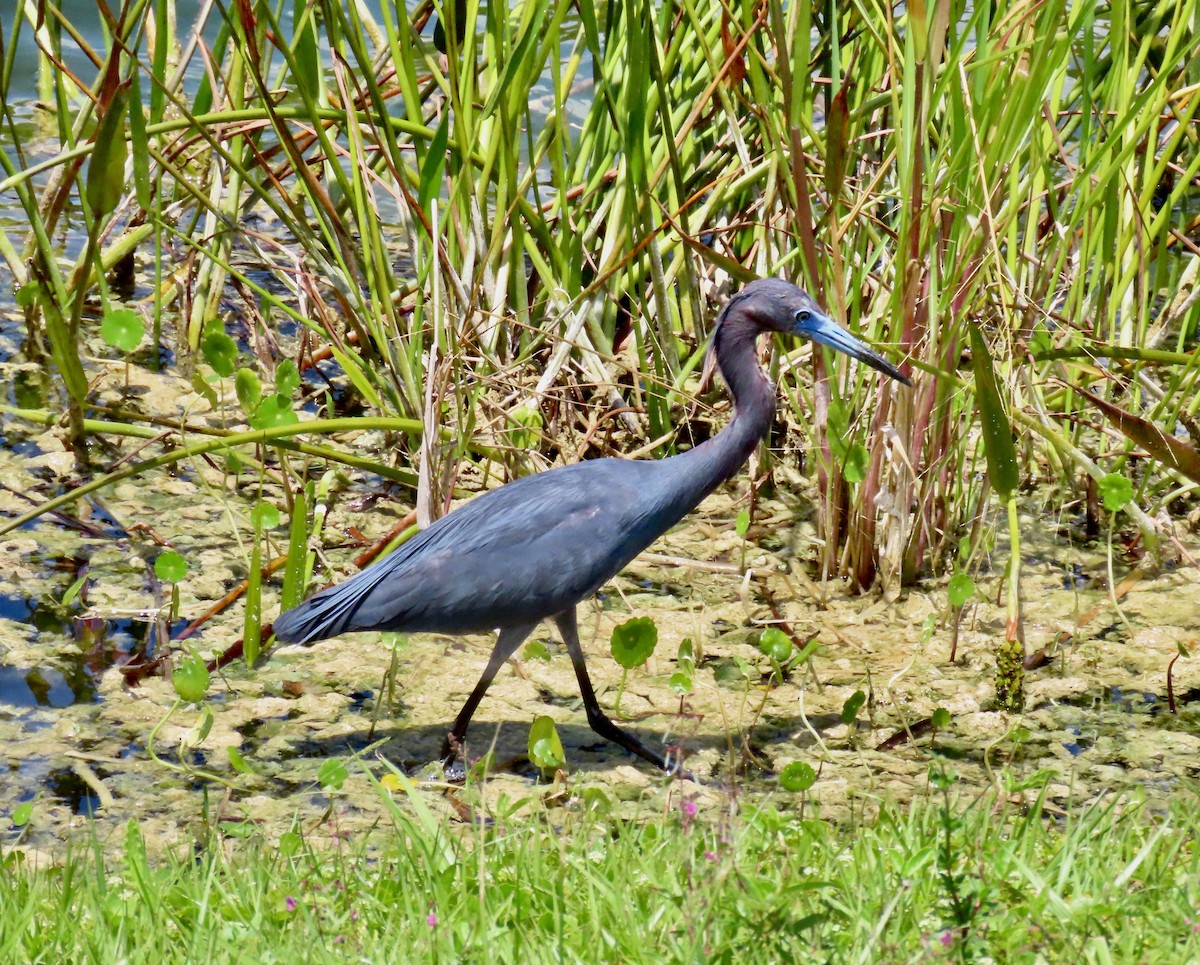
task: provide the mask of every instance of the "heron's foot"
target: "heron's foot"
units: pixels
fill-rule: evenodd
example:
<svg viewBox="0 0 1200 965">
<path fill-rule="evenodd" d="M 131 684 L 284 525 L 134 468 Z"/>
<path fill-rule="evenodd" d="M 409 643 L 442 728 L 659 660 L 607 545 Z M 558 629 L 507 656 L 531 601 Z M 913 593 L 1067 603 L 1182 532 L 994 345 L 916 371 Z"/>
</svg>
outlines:
<svg viewBox="0 0 1200 965">
<path fill-rule="evenodd" d="M 681 761 L 677 759 L 668 759 L 667 766 L 663 768 L 671 776 L 678 779 L 692 782 L 704 786 L 712 783 L 701 779 L 690 771 L 682 767 Z"/>
<path fill-rule="evenodd" d="M 665 756 L 648 747 L 617 725 L 596 706 L 585 705 L 589 724 L 594 732 L 600 736 L 653 764 L 671 776 L 699 784 L 705 783 L 688 770 L 683 767 L 680 755 L 676 754 Z"/>
<path fill-rule="evenodd" d="M 452 731 L 446 733 L 441 749 L 440 758 L 446 765 L 463 755 L 464 748 L 464 741 L 462 736 L 457 735 Z"/>
<path fill-rule="evenodd" d="M 441 749 L 440 758 L 447 781 L 458 782 L 465 781 L 468 768 L 466 763 L 463 740 L 451 731 L 447 733 Z"/>
<path fill-rule="evenodd" d="M 703 786 L 713 786 L 714 782 L 710 780 L 702 779 L 689 770 L 683 767 L 681 758 L 672 755 L 665 758 L 661 767 L 669 776 L 678 780 L 688 781 Z"/>
</svg>

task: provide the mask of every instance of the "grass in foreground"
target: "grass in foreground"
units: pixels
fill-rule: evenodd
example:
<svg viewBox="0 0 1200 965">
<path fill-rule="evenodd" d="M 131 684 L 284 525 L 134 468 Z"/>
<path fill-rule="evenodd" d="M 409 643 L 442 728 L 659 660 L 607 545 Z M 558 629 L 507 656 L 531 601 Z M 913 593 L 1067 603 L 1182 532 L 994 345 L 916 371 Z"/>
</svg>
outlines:
<svg viewBox="0 0 1200 965">
<path fill-rule="evenodd" d="M 52 869 L 28 870 L 9 860 L 0 870 L 0 961 L 543 961 L 786 961 L 873 962 L 949 960 L 1133 962 L 1195 960 L 1200 953 L 1200 860 L 1197 845 L 1200 815 L 1193 792 L 1183 792 L 1165 815 L 1122 799 L 1059 818 L 1038 802 L 1018 808 L 989 794 L 968 803 L 944 788 L 906 812 L 885 806 L 874 820 L 845 825 L 765 806 L 710 818 L 685 801 L 672 814 L 631 822 L 566 808 L 451 832 L 414 801 L 411 812 L 390 806 L 395 828 L 334 845 L 290 831 L 275 843 L 253 838 L 232 848 L 216 838 L 193 853 L 152 861 L 136 826 L 130 823 L 122 858 L 106 862 L 83 850 Z"/>
</svg>

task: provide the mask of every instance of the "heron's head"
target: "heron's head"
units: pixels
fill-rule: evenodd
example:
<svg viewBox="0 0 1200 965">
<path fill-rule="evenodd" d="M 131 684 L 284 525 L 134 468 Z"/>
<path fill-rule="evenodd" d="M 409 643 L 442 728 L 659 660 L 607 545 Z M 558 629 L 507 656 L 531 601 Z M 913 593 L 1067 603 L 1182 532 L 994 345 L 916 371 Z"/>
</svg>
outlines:
<svg viewBox="0 0 1200 965">
<path fill-rule="evenodd" d="M 822 310 L 808 293 L 786 281 L 768 278 L 750 282 L 730 303 L 726 311 L 732 309 L 762 329 L 805 338 L 842 352 L 907 385 L 912 381 L 893 365 L 839 325 Z"/>
</svg>

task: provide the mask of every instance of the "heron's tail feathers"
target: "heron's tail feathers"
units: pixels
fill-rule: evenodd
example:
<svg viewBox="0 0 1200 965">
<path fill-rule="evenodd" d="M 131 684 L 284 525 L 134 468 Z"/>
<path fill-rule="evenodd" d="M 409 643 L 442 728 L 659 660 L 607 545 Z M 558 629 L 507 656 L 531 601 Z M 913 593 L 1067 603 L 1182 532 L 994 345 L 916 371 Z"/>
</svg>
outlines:
<svg viewBox="0 0 1200 965">
<path fill-rule="evenodd" d="M 359 619 L 360 610 L 382 578 L 387 575 L 387 566 L 376 564 L 346 581 L 321 591 L 292 609 L 280 615 L 273 623 L 274 632 L 279 642 L 290 643 L 311 644 L 362 628 L 364 623 Z"/>
</svg>

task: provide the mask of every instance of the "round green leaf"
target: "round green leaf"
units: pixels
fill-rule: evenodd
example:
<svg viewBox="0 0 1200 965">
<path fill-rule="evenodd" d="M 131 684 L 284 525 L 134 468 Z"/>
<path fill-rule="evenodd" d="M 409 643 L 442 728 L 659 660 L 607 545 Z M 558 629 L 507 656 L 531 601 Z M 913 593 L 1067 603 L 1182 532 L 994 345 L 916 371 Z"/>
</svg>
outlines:
<svg viewBox="0 0 1200 965">
<path fill-rule="evenodd" d="M 691 674 L 681 671 L 677 671 L 670 676 L 669 686 L 672 691 L 681 696 L 685 695 L 691 692 L 693 684 Z"/>
<path fill-rule="evenodd" d="M 32 801 L 27 801 L 18 805 L 12 812 L 11 821 L 13 826 L 19 828 L 24 827 L 32 817 L 33 805 Z"/>
<path fill-rule="evenodd" d="M 1112 512 L 1119 511 L 1133 499 L 1133 488 L 1131 482 L 1122 475 L 1115 473 L 1109 473 L 1097 482 L 1097 487 L 1107 511 Z"/>
<path fill-rule="evenodd" d="M 613 801 L 609 794 L 600 787 L 592 786 L 586 786 L 579 791 L 579 798 L 582 802 L 585 809 L 594 812 L 605 813 L 612 809 Z"/>
<path fill-rule="evenodd" d="M 180 662 L 172 674 L 172 684 L 179 698 L 190 703 L 197 703 L 204 699 L 209 683 L 209 674 L 205 662 L 195 650 L 191 650 Z"/>
<path fill-rule="evenodd" d="M 735 523 L 735 532 L 739 537 L 744 538 L 748 531 L 750 523 L 750 514 L 748 510 L 744 509 L 738 513 Z"/>
<path fill-rule="evenodd" d="M 951 720 L 950 712 L 945 707 L 938 707 L 933 713 L 931 719 L 932 726 L 938 730 L 943 730 L 950 726 Z"/>
<path fill-rule="evenodd" d="M 532 640 L 526 644 L 522 651 L 522 659 L 527 660 L 536 659 L 546 661 L 550 660 L 551 656 L 544 642 L 539 640 Z"/>
<path fill-rule="evenodd" d="M 219 403 L 218 397 L 215 391 L 209 383 L 201 373 L 196 372 L 192 374 L 191 384 L 193 389 L 208 402 L 211 407 L 215 409 Z"/>
<path fill-rule="evenodd" d="M 676 661 L 679 669 L 689 674 L 693 672 L 695 668 L 694 645 L 690 638 L 684 638 L 680 643 L 677 653 Z"/>
<path fill-rule="evenodd" d="M 278 364 L 275 371 L 275 384 L 277 393 L 286 397 L 290 398 L 301 385 L 301 377 L 295 362 L 290 358 L 286 358 Z"/>
<path fill-rule="evenodd" d="M 157 578 L 163 582 L 172 583 L 179 583 L 185 578 L 188 572 L 189 566 L 185 558 L 175 551 L 169 550 L 159 555 L 155 561 L 154 567 Z"/>
<path fill-rule="evenodd" d="M 973 580 L 965 571 L 959 570 L 953 574 L 948 584 L 948 598 L 950 606 L 957 608 L 962 606 L 975 595 L 976 588 Z"/>
<path fill-rule="evenodd" d="M 647 617 L 631 619 L 614 628 L 610 644 L 613 657 L 625 669 L 633 669 L 644 664 L 653 652 L 657 643 L 657 628 L 653 620 Z"/>
<path fill-rule="evenodd" d="M 36 303 L 37 299 L 42 290 L 41 284 L 36 281 L 30 281 L 18 288 L 15 294 L 15 299 L 18 306 L 22 308 L 32 308 Z"/>
<path fill-rule="evenodd" d="M 238 353 L 237 346 L 233 339 L 221 330 L 211 330 L 204 338 L 201 344 L 201 350 L 206 362 L 211 366 L 216 373 L 222 377 L 228 377 L 234 374 Z"/>
<path fill-rule="evenodd" d="M 866 702 L 866 694 L 861 690 L 857 690 L 844 703 L 841 713 L 841 718 L 844 724 L 850 725 L 854 723 L 857 718 L 858 713 Z"/>
<path fill-rule="evenodd" d="M 381 642 L 387 649 L 402 652 L 407 647 L 409 640 L 409 634 L 396 631 L 385 631 L 381 633 Z"/>
<path fill-rule="evenodd" d="M 235 385 L 236 394 L 243 411 L 249 417 L 256 413 L 262 398 L 261 382 L 258 376 L 253 370 L 244 367 L 238 369 L 236 374 Z"/>
<path fill-rule="evenodd" d="M 847 450 L 842 463 L 842 475 L 847 482 L 853 484 L 861 483 L 866 477 L 867 468 L 869 459 L 869 454 L 866 448 L 860 444 L 853 444 Z"/>
<path fill-rule="evenodd" d="M 130 353 L 137 349 L 144 335 L 144 323 L 140 315 L 132 309 L 123 308 L 113 310 L 105 314 L 101 322 L 101 335 L 106 344 L 126 354 Z"/>
<path fill-rule="evenodd" d="M 266 502 L 259 502 L 251 512 L 251 517 L 257 529 L 265 531 L 278 527 L 281 522 L 281 514 L 279 509 L 273 504 Z"/>
<path fill-rule="evenodd" d="M 232 820 L 219 821 L 217 826 L 219 830 L 225 837 L 235 839 L 248 839 L 256 833 L 256 823 L 252 821 Z"/>
<path fill-rule="evenodd" d="M 537 408 L 530 406 L 520 406 L 509 413 L 509 418 L 515 423 L 518 428 L 510 432 L 510 443 L 515 450 L 525 450 L 537 447 L 543 422 L 542 415 Z"/>
<path fill-rule="evenodd" d="M 529 760 L 542 771 L 550 771 L 562 767 L 565 762 L 565 753 L 552 717 L 543 715 L 536 718 L 531 726 L 527 745 Z"/>
<path fill-rule="evenodd" d="M 778 628 L 770 627 L 763 631 L 759 640 L 759 646 L 763 653 L 778 663 L 783 664 L 793 655 L 793 645 L 791 639 Z"/>
<path fill-rule="evenodd" d="M 256 413 L 248 419 L 251 426 L 260 429 L 264 429 L 295 424 L 299 421 L 297 415 L 292 411 L 290 399 L 278 393 L 274 393 L 264 398 L 258 407 Z"/>
<path fill-rule="evenodd" d="M 322 788 L 329 790 L 340 790 L 348 776 L 347 769 L 341 760 L 333 758 L 325 761 L 318 771 L 318 781 Z"/>
<path fill-rule="evenodd" d="M 810 765 L 802 761 L 793 761 L 784 767 L 779 776 L 780 785 L 786 790 L 796 793 L 808 790 L 812 787 L 816 779 L 816 773 Z"/>
</svg>

